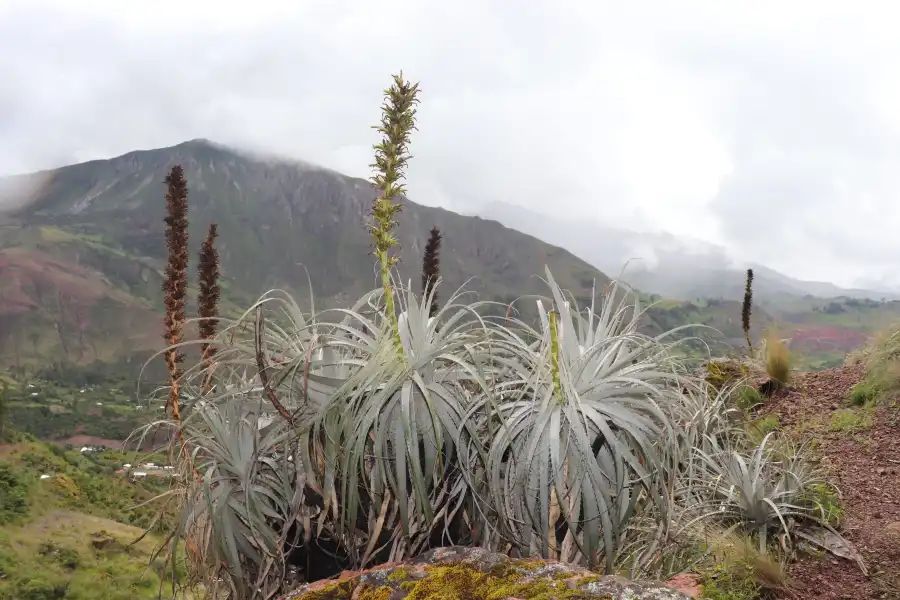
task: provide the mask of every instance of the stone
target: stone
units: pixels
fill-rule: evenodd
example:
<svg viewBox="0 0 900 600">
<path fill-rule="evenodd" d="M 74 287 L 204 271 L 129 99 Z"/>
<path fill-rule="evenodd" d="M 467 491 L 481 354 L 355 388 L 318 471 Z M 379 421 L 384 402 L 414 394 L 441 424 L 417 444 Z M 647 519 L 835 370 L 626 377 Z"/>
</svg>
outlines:
<svg viewBox="0 0 900 600">
<path fill-rule="evenodd" d="M 691 598 L 698 598 L 702 593 L 701 579 L 699 575 L 692 573 L 681 573 L 672 577 L 665 582 L 667 586 L 682 593 Z"/>
<path fill-rule="evenodd" d="M 663 583 L 631 581 L 617 576 L 602 576 L 581 567 L 544 559 L 516 559 L 480 548 L 454 547 L 433 549 L 410 561 L 381 565 L 362 572 L 344 572 L 336 579 L 324 580 L 306 584 L 283 596 L 278 600 L 596 600 L 686 600 L 691 597 Z"/>
</svg>

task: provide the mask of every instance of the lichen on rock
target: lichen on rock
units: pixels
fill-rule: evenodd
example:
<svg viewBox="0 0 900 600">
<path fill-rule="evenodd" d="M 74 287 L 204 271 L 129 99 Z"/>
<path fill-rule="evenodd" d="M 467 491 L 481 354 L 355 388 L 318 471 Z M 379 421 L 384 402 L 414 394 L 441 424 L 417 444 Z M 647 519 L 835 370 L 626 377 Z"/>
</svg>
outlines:
<svg viewBox="0 0 900 600">
<path fill-rule="evenodd" d="M 617 576 L 601 576 L 581 567 L 546 560 L 516 559 L 480 548 L 456 547 L 434 549 L 407 563 L 384 565 L 362 572 L 345 574 L 343 579 L 321 581 L 305 585 L 284 596 L 281 600 L 574 600 L 684 600 L 689 597 L 661 584 L 631 581 Z"/>
</svg>

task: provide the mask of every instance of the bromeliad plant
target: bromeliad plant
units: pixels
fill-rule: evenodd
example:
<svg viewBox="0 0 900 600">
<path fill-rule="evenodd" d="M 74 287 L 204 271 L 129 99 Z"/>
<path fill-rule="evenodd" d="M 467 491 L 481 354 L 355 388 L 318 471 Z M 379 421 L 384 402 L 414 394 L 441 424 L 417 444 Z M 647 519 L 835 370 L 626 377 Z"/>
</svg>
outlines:
<svg viewBox="0 0 900 600">
<path fill-rule="evenodd" d="M 724 442 L 708 437 L 705 449 L 696 449 L 696 465 L 702 475 L 694 480 L 691 489 L 697 500 L 697 509 L 709 511 L 701 514 L 699 518 L 707 518 L 714 515 L 718 520 L 741 526 L 758 538 L 760 552 L 765 553 L 769 534 L 781 532 L 789 541 L 792 534 L 791 525 L 796 521 L 816 522 L 825 512 L 823 506 L 809 491 L 827 484 L 820 471 L 806 458 L 804 450 L 797 447 L 777 448 L 771 444 L 773 434 L 769 433 L 758 446 L 744 450 L 734 438 Z"/>
<path fill-rule="evenodd" d="M 542 330 L 535 331 L 522 321 L 512 328 L 495 327 L 508 369 L 496 386 L 496 401 L 489 396 L 482 401 L 483 429 L 490 433 L 487 451 L 487 483 L 490 507 L 498 512 L 502 533 L 522 550 L 547 556 L 553 551 L 561 560 L 613 567 L 626 541 L 632 517 L 640 510 L 655 510 L 660 534 L 665 530 L 668 497 L 661 474 L 664 451 L 673 438 L 671 419 L 661 405 L 678 400 L 677 374 L 668 363 L 661 340 L 649 338 L 637 332 L 640 311 L 615 284 L 597 315 L 593 306 L 582 314 L 564 296 L 548 271 L 547 276 L 552 295 L 552 309 L 548 310 L 538 301 Z"/>
<path fill-rule="evenodd" d="M 468 388 L 488 388 L 480 368 L 491 360 L 486 345 L 488 330 L 473 307 L 457 303 L 458 295 L 438 311 L 434 292 L 419 301 L 409 287 L 395 287 L 391 269 L 397 260 L 388 253 L 397 243 L 392 231 L 400 206 L 392 202 L 406 191 L 401 178 L 408 159 L 409 134 L 413 128 L 418 84 L 409 84 L 399 74 L 385 94 L 382 122 L 378 128 L 384 139 L 375 147 L 374 184 L 379 193 L 372 210 L 373 223 L 370 227 L 380 268 L 382 289 L 365 297 L 354 309 L 338 312 L 344 316 L 325 342 L 352 371 L 313 425 L 311 439 L 333 439 L 337 442 L 322 448 L 323 462 L 331 468 L 324 484 L 338 519 L 336 527 L 354 565 L 366 565 L 383 546 L 389 548 L 388 557 L 394 561 L 422 550 L 436 532 L 450 533 L 452 523 L 475 517 L 464 510 L 469 498 L 465 477 L 479 454 L 471 423 L 466 422 Z M 358 534 L 358 519 L 366 517 L 365 535 Z M 439 285 L 436 276 L 429 286 Z"/>
<path fill-rule="evenodd" d="M 401 309 L 398 322 L 402 356 L 398 360 L 392 334 L 377 322 L 390 318 L 380 309 L 370 318 L 359 308 L 347 311 L 328 344 L 356 364 L 352 374 L 335 394 L 323 418 L 315 424 L 313 438 L 335 436 L 338 443 L 323 449 L 325 464 L 334 465 L 332 478 L 326 483 L 340 500 L 338 526 L 355 565 L 366 566 L 380 547 L 388 547 L 388 560 L 399 560 L 424 550 L 433 536 L 445 534 L 459 540 L 459 523 L 475 519 L 466 475 L 479 468 L 480 446 L 474 423 L 466 419 L 472 389 L 487 391 L 484 370 L 491 360 L 488 330 L 473 306 L 460 303 L 457 294 L 432 318 L 430 300 L 420 303 L 409 288 L 396 298 Z M 362 516 L 368 524 L 362 537 L 353 530 Z M 380 304 L 375 293 L 367 304 L 374 308 Z"/>
</svg>

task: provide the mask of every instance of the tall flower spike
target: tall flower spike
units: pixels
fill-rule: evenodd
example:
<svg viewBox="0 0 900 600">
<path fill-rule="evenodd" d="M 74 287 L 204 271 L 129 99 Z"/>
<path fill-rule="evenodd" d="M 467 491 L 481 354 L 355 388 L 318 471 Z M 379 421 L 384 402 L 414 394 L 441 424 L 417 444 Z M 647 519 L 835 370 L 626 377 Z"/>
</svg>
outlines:
<svg viewBox="0 0 900 600">
<path fill-rule="evenodd" d="M 403 351 L 391 282 L 391 269 L 398 259 L 391 255 L 391 249 L 399 244 L 393 233 L 396 215 L 402 207 L 392 201 L 405 193 L 405 186 L 402 182 L 409 157 L 408 148 L 411 131 L 415 129 L 415 116 L 419 83 L 411 84 L 405 81 L 401 73 L 393 77 L 394 84 L 385 91 L 380 125 L 374 126 L 382 135 L 382 142 L 374 146 L 375 162 L 371 165 L 375 171 L 372 181 L 378 193 L 371 210 L 372 220 L 369 229 L 374 241 L 374 253 L 379 263 L 386 313 L 398 353 L 402 356 Z"/>
<path fill-rule="evenodd" d="M 179 402 L 181 364 L 184 360 L 184 353 L 173 347 L 182 341 L 185 316 L 185 302 L 187 290 L 188 250 L 188 188 L 181 165 L 174 165 L 164 181 L 167 186 L 165 198 L 167 215 L 164 220 L 166 227 L 165 235 L 168 252 L 168 263 L 166 269 L 166 278 L 163 285 L 165 309 L 164 336 L 168 348 L 165 353 L 165 360 L 170 376 L 171 384 L 168 404 L 173 420 L 181 421 Z"/>
<path fill-rule="evenodd" d="M 429 312 L 429 317 L 434 317 L 437 313 L 439 308 L 437 291 L 433 289 L 439 277 L 440 271 L 440 249 L 442 236 L 438 227 L 434 226 L 430 231 L 430 235 L 425 247 L 423 256 L 422 277 L 422 281 L 423 297 L 426 299 L 432 293 L 432 302 Z"/>
<path fill-rule="evenodd" d="M 749 334 L 750 330 L 750 324 L 752 301 L 752 292 L 753 272 L 752 268 L 747 270 L 745 292 L 742 307 L 742 326 L 749 352 L 752 354 L 753 350 Z"/>
<path fill-rule="evenodd" d="M 201 320 L 199 326 L 199 335 L 203 342 L 201 346 L 201 358 L 205 369 L 209 370 L 216 350 L 209 341 L 215 337 L 217 325 L 218 311 L 218 305 L 220 297 L 219 276 L 219 257 L 215 242 L 218 235 L 216 223 L 211 223 L 206 237 L 203 243 L 199 254 L 198 277 L 198 312 Z M 204 386 L 204 391 L 208 391 L 207 389 L 211 373 L 206 374 Z"/>
</svg>

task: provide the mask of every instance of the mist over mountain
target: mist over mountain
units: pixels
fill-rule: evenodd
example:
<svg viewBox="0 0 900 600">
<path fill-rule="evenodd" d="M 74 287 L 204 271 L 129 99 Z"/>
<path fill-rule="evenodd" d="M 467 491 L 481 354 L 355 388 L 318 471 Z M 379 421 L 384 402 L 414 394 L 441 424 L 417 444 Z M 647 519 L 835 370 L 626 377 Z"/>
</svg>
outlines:
<svg viewBox="0 0 900 600">
<path fill-rule="evenodd" d="M 743 297 L 746 268 L 753 268 L 755 277 L 754 291 L 756 300 L 765 303 L 774 303 L 783 298 L 809 295 L 824 298 L 844 297 L 875 300 L 900 298 L 900 294 L 887 288 L 859 289 L 843 288 L 828 282 L 806 281 L 794 278 L 759 264 L 739 260 L 723 247 L 700 240 L 678 236 L 665 232 L 645 232 L 604 225 L 590 219 L 563 219 L 541 214 L 501 202 L 493 202 L 468 212 L 499 221 L 509 227 L 519 230 L 565 248 L 609 275 L 620 279 L 646 292 L 673 299 L 690 300 L 701 298 L 718 298 L 738 301 Z"/>
</svg>

